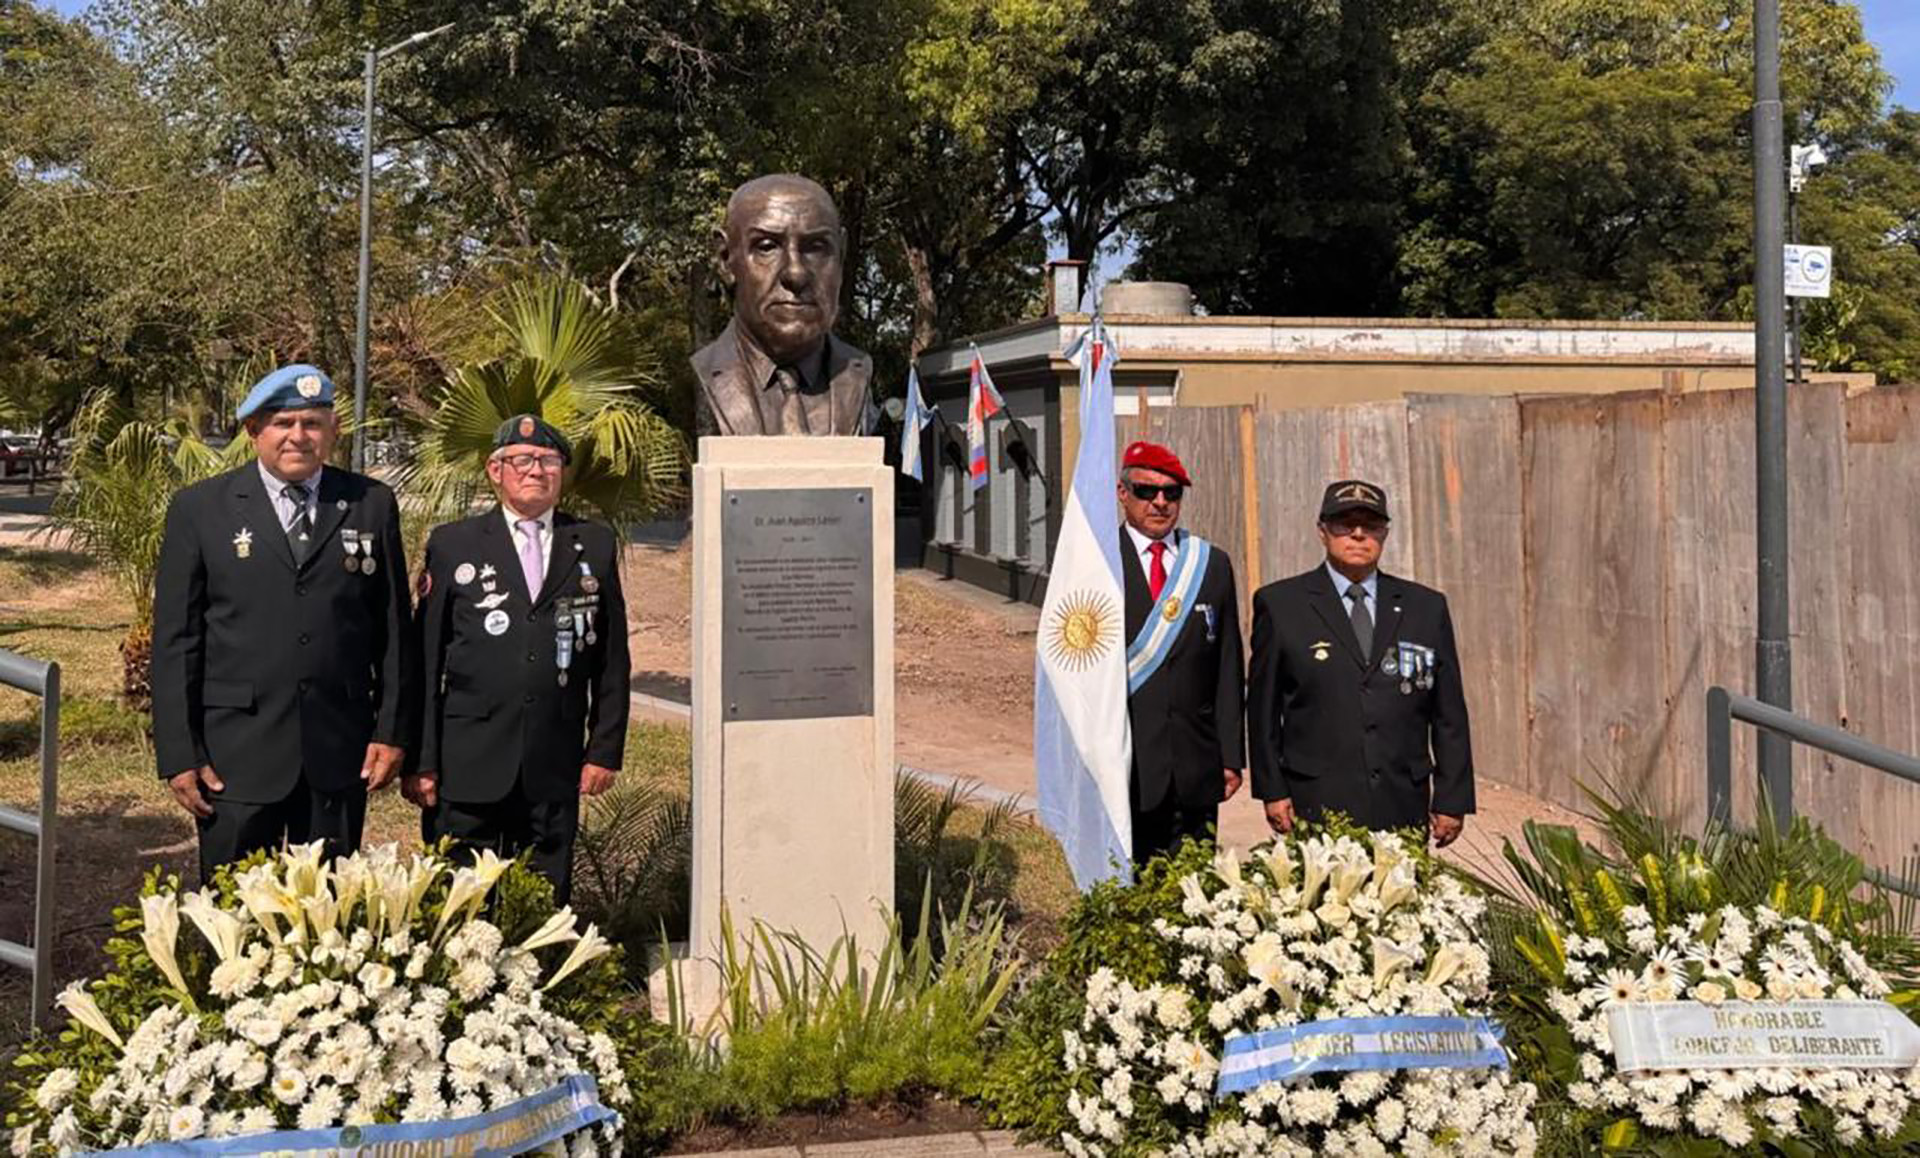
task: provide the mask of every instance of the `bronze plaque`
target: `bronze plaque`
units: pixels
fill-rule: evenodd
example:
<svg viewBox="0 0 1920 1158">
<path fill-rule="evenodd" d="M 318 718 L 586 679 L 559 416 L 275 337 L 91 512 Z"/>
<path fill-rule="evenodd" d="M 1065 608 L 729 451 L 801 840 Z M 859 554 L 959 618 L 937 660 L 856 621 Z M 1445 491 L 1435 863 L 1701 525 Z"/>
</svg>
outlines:
<svg viewBox="0 0 1920 1158">
<path fill-rule="evenodd" d="M 725 721 L 871 716 L 874 709 L 872 489 L 844 488 L 730 490 L 722 497 L 723 620 L 722 624 L 723 712 Z"/>
</svg>

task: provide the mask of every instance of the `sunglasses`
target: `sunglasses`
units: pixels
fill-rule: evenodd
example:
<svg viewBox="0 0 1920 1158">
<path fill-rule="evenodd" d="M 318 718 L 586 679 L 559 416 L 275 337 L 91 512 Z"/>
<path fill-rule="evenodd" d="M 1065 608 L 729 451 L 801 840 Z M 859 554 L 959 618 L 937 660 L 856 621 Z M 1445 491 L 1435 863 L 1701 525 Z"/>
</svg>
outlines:
<svg viewBox="0 0 1920 1158">
<path fill-rule="evenodd" d="M 1182 500 L 1185 488 L 1183 484 L 1170 484 L 1160 485 L 1145 483 L 1127 483 L 1128 489 L 1135 498 L 1142 501 L 1151 502 L 1158 496 L 1164 496 L 1169 503 L 1177 503 Z"/>
</svg>

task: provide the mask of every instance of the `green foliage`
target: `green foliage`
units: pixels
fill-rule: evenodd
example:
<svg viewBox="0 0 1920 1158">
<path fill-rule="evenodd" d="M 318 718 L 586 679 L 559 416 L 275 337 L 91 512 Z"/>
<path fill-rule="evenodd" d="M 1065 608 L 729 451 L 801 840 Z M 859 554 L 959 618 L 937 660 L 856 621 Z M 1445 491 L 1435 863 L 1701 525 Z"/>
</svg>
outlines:
<svg viewBox="0 0 1920 1158">
<path fill-rule="evenodd" d="M 491 315 L 514 349 L 507 357 L 464 367 L 431 399 L 431 411 L 420 424 L 418 456 L 402 468 L 398 480 L 409 502 L 436 520 L 463 516 L 486 490 L 485 466 L 498 426 L 517 413 L 535 413 L 565 432 L 573 444 L 573 461 L 562 503 L 623 528 L 648 518 L 680 499 L 687 460 L 684 439 L 646 403 L 646 391 L 659 383 L 650 361 L 629 342 L 622 317 L 593 300 L 578 282 L 550 279 L 509 286 Z"/>
<path fill-rule="evenodd" d="M 1085 1005 L 1086 979 L 1101 967 L 1111 968 L 1120 979 L 1140 986 L 1171 978 L 1177 961 L 1167 942 L 1152 931 L 1153 920 L 1180 909 L 1182 877 L 1210 866 L 1214 852 L 1211 842 L 1186 841 L 1171 856 L 1156 858 L 1140 870 L 1135 884 L 1103 881 L 1083 895 L 1066 918 L 1063 941 L 1050 954 L 1041 972 L 1016 996 L 1004 1022 L 994 1029 L 990 1062 L 978 1093 L 993 1124 L 1021 1129 L 1026 1140 L 1052 1140 L 1069 1127 L 1066 1106 L 1073 1079 L 1062 1067 L 1063 1033 L 1078 1026 Z"/>
<path fill-rule="evenodd" d="M 202 440 L 195 432 L 178 423 L 157 424 L 133 419 L 111 395 L 100 394 L 86 407 L 76 427 L 75 447 L 67 466 L 66 477 L 52 507 L 52 524 L 75 548 L 94 557 L 113 574 L 133 612 L 136 631 L 151 623 L 154 579 L 168 504 L 178 490 L 243 462 L 252 453 L 251 443 L 239 438 L 220 449 Z"/>
<path fill-rule="evenodd" d="M 681 1032 L 653 1038 L 638 1090 L 637 1129 L 654 1138 L 714 1121 L 753 1122 L 793 1109 L 829 1109 L 857 1099 L 909 1099 L 930 1091 L 967 1095 L 978 1086 L 988 1060 L 982 1035 L 1012 985 L 1018 965 L 1008 946 L 1003 916 L 992 908 L 976 911 L 967 897 L 955 912 L 936 916 L 930 891 L 921 900 L 918 935 L 908 936 L 899 917 L 889 914 L 886 943 L 873 948 L 846 934 L 823 951 L 758 924 L 742 932 L 723 911 L 719 966 L 721 1001 L 713 1022 L 696 1026 L 684 1012 L 678 965 L 669 977 L 669 1022 Z"/>
<path fill-rule="evenodd" d="M 981 812 L 978 833 L 964 834 L 955 827 L 964 809 L 973 806 L 978 786 L 958 780 L 942 791 L 909 774 L 900 773 L 895 778 L 895 897 L 909 897 L 930 888 L 936 909 L 943 911 L 959 906 L 965 897 L 1006 910 L 1010 903 L 1016 861 L 1010 840 L 1018 809 L 1010 799 L 998 802 Z M 910 937 L 922 930 L 916 923 L 905 930 Z"/>
</svg>

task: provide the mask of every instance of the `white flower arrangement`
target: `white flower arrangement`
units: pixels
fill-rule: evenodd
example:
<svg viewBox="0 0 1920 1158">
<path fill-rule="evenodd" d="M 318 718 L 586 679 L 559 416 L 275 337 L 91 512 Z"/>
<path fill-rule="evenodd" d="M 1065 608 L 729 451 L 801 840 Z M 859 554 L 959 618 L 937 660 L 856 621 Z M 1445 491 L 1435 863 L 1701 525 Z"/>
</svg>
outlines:
<svg viewBox="0 0 1920 1158">
<path fill-rule="evenodd" d="M 392 844 L 329 862 L 317 843 L 293 848 L 234 874 L 225 904 L 215 890 L 184 893 L 162 886 L 141 899 L 139 945 L 166 982 L 157 999 L 136 1004 L 132 1032 L 117 1030 L 101 1002 L 136 990 L 125 974 L 88 987 L 77 982 L 58 997 L 76 1027 L 61 1050 L 84 1064 L 54 1066 L 41 1077 L 25 1122 L 16 1114 L 12 1153 L 63 1153 L 171 1141 L 228 1138 L 267 1131 L 454 1119 L 496 1110 L 583 1073 L 595 1079 L 602 1104 L 616 1111 L 632 1099 L 614 1041 L 548 1008 L 551 992 L 612 949 L 606 940 L 563 908 L 515 945 L 481 914 L 510 863 L 488 853 L 464 868 L 429 852 L 402 859 Z M 568 1136 L 571 1153 L 620 1152 L 616 1119 Z M 183 915 L 205 946 L 181 938 Z M 207 977 L 196 989 L 188 972 Z"/>
<path fill-rule="evenodd" d="M 1644 906 L 1621 908 L 1618 939 L 1568 934 L 1558 948 L 1563 982 L 1548 990 L 1548 1005 L 1567 1026 L 1579 1050 L 1579 1078 L 1566 1091 L 1576 1107 L 1602 1114 L 1627 1116 L 1652 1131 L 1709 1138 L 1738 1149 L 1759 1141 L 1828 1136 L 1842 1146 L 1891 1141 L 1907 1127 L 1920 1091 L 1920 1069 L 1819 1068 L 1671 1069 L 1625 1072 L 1617 1070 L 1607 1013 L 1619 1005 L 1648 1002 L 1876 1000 L 1888 996 L 1891 987 L 1856 948 L 1823 924 L 1763 906 L 1745 908 L 1728 905 L 1660 925 Z"/>
<path fill-rule="evenodd" d="M 1162 1152 L 1180 1158 L 1222 1155 L 1481 1155 L 1533 1153 L 1535 1088 L 1499 1069 L 1432 1068 L 1321 1073 L 1263 1083 L 1245 1093 L 1214 1096 L 1226 1037 L 1341 1017 L 1479 1015 L 1487 1010 L 1490 962 L 1475 933 L 1485 903 L 1393 834 L 1324 834 L 1261 845 L 1244 861 L 1236 850 L 1221 851 L 1208 870 L 1185 876 L 1178 919 L 1159 918 L 1153 928 L 1174 950 L 1178 979 L 1137 987 L 1101 968 L 1088 979 L 1080 1031 L 1066 1034 L 1063 1061 L 1068 1072 L 1084 1076 L 1067 1102 L 1074 1125 L 1059 1140 L 1076 1157 Z"/>
</svg>

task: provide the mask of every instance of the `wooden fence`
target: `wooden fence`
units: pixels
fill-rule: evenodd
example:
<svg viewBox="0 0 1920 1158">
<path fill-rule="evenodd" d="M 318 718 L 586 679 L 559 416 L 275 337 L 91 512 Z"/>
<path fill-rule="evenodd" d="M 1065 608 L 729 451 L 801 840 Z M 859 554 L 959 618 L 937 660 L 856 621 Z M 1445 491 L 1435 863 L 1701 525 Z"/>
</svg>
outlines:
<svg viewBox="0 0 1920 1158">
<path fill-rule="evenodd" d="M 1243 407 L 1156 410 L 1121 433 L 1159 438 L 1181 455 L 1197 478 L 1184 520 L 1231 553 L 1244 589 L 1303 571 L 1323 558 L 1312 526 L 1322 487 L 1333 478 L 1364 477 L 1386 486 L 1395 518 L 1382 566 L 1446 592 L 1459 636 L 1479 773 L 1571 807 L 1585 806 L 1581 785 L 1608 782 L 1647 805 L 1695 824 L 1705 815 L 1704 690 L 1715 683 L 1751 693 L 1756 590 L 1751 391 L 1514 398 L 1436 394 L 1317 410 L 1261 411 Z M 1920 389 L 1880 388 L 1848 398 L 1839 386 L 1803 386 L 1790 396 L 1791 593 L 1794 708 L 1901 751 L 1920 751 Z M 1796 805 L 1874 863 L 1894 865 L 1920 848 L 1920 788 L 1802 749 L 1795 761 Z M 1736 731 L 1736 815 L 1753 815 L 1752 733 Z"/>
</svg>

